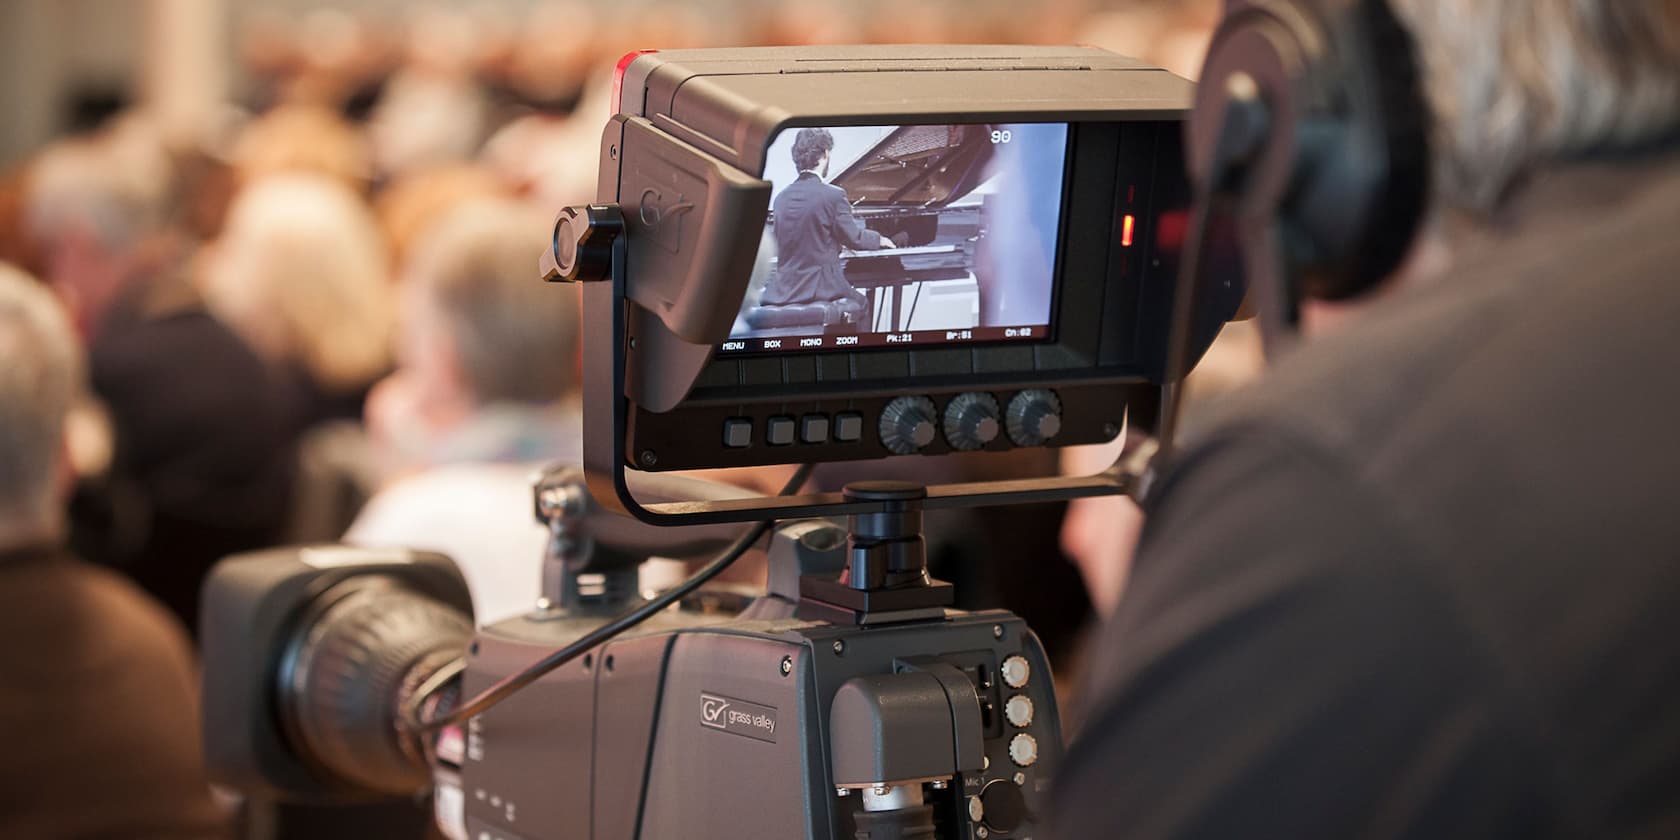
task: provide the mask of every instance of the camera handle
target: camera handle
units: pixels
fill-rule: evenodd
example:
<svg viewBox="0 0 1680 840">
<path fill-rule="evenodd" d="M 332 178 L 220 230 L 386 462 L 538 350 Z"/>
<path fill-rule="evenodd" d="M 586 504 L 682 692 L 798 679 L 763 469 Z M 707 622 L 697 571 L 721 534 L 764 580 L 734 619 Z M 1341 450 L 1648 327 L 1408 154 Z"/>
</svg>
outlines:
<svg viewBox="0 0 1680 840">
<path fill-rule="evenodd" d="M 624 516 L 615 507 L 599 505 L 589 492 L 583 468 L 566 462 L 546 467 L 533 477 L 533 516 L 547 531 L 539 602 L 533 618 L 585 615 L 614 615 L 639 598 L 638 569 L 643 562 L 654 556 L 683 559 L 715 554 L 741 536 L 741 528 L 732 523 L 657 529 Z M 737 487 L 673 474 L 637 473 L 630 482 L 644 499 L 717 501 L 753 497 L 750 492 Z"/>
<path fill-rule="evenodd" d="M 954 601 L 953 586 L 928 576 L 922 509 L 926 487 L 909 482 L 871 481 L 849 484 L 842 495 L 854 503 L 874 503 L 875 511 L 850 516 L 846 531 L 824 521 L 798 520 L 781 524 L 771 537 L 772 593 L 788 604 L 797 602 L 800 615 L 838 623 L 864 625 L 937 617 Z M 533 497 L 536 519 L 549 531 L 542 567 L 542 593 L 532 620 L 618 613 L 639 597 L 636 574 L 641 563 L 654 554 L 681 555 L 715 551 L 735 536 L 733 527 L 653 528 L 593 503 L 580 468 L 566 464 L 543 470 L 534 480 Z M 651 490 L 656 495 L 725 498 L 735 495 L 735 488 L 673 476 L 660 476 Z"/>
<path fill-rule="evenodd" d="M 593 496 L 602 503 L 645 523 L 662 526 L 685 526 L 838 516 L 867 516 L 890 511 L 894 502 L 864 494 L 831 493 L 642 503 L 630 490 L 624 458 L 630 404 L 626 391 L 628 320 L 639 306 L 627 292 L 627 224 L 617 204 L 595 204 L 563 209 L 555 223 L 551 247 L 541 255 L 540 272 L 545 281 L 583 284 L 585 330 L 610 328 L 611 369 L 586 359 L 584 445 L 585 474 Z M 1039 478 L 941 485 L 925 488 L 917 507 L 928 510 L 1049 502 L 1110 495 L 1139 495 L 1146 483 L 1155 446 L 1147 434 L 1128 434 L 1127 449 L 1112 467 L 1091 477 L 1048 476 Z M 1134 430 L 1152 431 L 1158 418 L 1160 388 L 1138 388 L 1141 398 L 1127 408 Z M 681 343 L 680 356 L 710 359 L 711 346 L 689 344 L 667 331 L 661 337 L 647 336 L 646 343 Z"/>
</svg>

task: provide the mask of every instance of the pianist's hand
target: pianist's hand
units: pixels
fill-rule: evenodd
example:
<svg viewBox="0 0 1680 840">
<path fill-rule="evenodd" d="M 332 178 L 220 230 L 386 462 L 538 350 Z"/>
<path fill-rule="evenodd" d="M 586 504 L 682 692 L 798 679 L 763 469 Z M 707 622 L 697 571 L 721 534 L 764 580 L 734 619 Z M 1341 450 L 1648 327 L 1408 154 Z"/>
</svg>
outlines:
<svg viewBox="0 0 1680 840">
<path fill-rule="evenodd" d="M 895 244 L 889 237 L 882 235 L 879 236 L 880 242 L 879 247 L 882 249 L 889 249 L 897 247 Z"/>
</svg>

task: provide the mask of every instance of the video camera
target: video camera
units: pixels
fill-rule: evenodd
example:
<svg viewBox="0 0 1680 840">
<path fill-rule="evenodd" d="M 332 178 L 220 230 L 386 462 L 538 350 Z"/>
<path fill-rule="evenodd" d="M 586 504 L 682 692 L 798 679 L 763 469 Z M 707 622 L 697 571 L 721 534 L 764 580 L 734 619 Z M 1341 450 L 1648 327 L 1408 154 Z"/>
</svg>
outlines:
<svg viewBox="0 0 1680 840">
<path fill-rule="evenodd" d="M 228 559 L 214 571 L 205 593 L 206 735 L 213 774 L 235 789 L 322 801 L 434 789 L 439 824 L 455 838 L 1031 838 L 1043 825 L 1047 789 L 1063 748 L 1048 659 L 1029 627 L 1008 611 L 953 611 L 951 587 L 928 577 L 922 511 L 1125 492 L 1126 472 L 935 487 L 884 481 L 849 484 L 843 492 L 762 497 L 668 472 L 1098 443 L 1153 426 L 1173 377 L 1168 359 L 1189 205 L 1181 136 L 1193 86 L 1169 73 L 1092 48 L 970 47 L 739 48 L 633 53 L 617 66 L 614 114 L 603 135 L 598 203 L 561 211 L 543 277 L 581 284 L 584 312 L 586 465 L 548 471 L 535 485 L 536 515 L 550 530 L 542 600 L 529 614 L 473 630 L 467 588 L 446 558 L 422 553 L 292 548 Z M 737 610 L 698 585 L 769 533 L 769 591 Z M 1231 272 L 1209 272 L 1179 336 L 1198 358 L 1243 298 Z M 691 556 L 730 547 L 685 586 L 650 599 L 637 590 L 636 567 L 646 556 Z"/>
</svg>

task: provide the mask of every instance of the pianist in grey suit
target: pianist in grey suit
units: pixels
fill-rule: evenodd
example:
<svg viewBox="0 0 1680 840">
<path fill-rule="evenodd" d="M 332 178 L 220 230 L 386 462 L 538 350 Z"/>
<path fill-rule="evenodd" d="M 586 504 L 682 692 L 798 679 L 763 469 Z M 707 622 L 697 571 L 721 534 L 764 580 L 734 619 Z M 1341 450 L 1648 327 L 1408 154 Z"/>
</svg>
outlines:
<svg viewBox="0 0 1680 840">
<path fill-rule="evenodd" d="M 796 134 L 791 155 L 799 172 L 797 179 L 782 190 L 773 203 L 774 225 L 778 264 L 775 276 L 766 287 L 760 302 L 765 305 L 836 303 L 853 312 L 862 312 L 865 298 L 844 277 L 840 257 L 841 249 L 872 250 L 894 247 L 891 240 L 865 227 L 853 214 L 845 190 L 825 182 L 834 139 L 828 130 L 820 128 L 803 128 Z"/>
</svg>

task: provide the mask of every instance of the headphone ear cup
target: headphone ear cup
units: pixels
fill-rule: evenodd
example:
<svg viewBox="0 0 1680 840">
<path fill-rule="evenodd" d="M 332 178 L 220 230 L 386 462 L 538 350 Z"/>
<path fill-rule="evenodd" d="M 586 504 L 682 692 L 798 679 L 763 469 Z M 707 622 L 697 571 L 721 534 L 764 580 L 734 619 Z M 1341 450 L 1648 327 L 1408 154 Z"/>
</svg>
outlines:
<svg viewBox="0 0 1680 840">
<path fill-rule="evenodd" d="M 1365 193 L 1349 204 L 1360 207 L 1364 218 L 1347 239 L 1326 242 L 1320 231 L 1307 230 L 1335 268 L 1312 273 L 1305 293 L 1321 299 L 1343 300 L 1366 294 L 1401 267 L 1420 229 L 1431 193 L 1430 118 L 1422 87 L 1422 70 L 1412 39 L 1385 0 L 1353 0 L 1341 13 L 1350 17 L 1331 30 L 1338 42 L 1330 45 L 1335 64 L 1348 85 L 1349 124 L 1339 137 L 1344 148 L 1327 154 L 1358 153 L 1346 147 L 1353 142 L 1366 145 L 1377 161 L 1372 182 L 1361 186 Z M 1347 195 L 1346 185 L 1339 185 L 1334 192 Z"/>
</svg>

